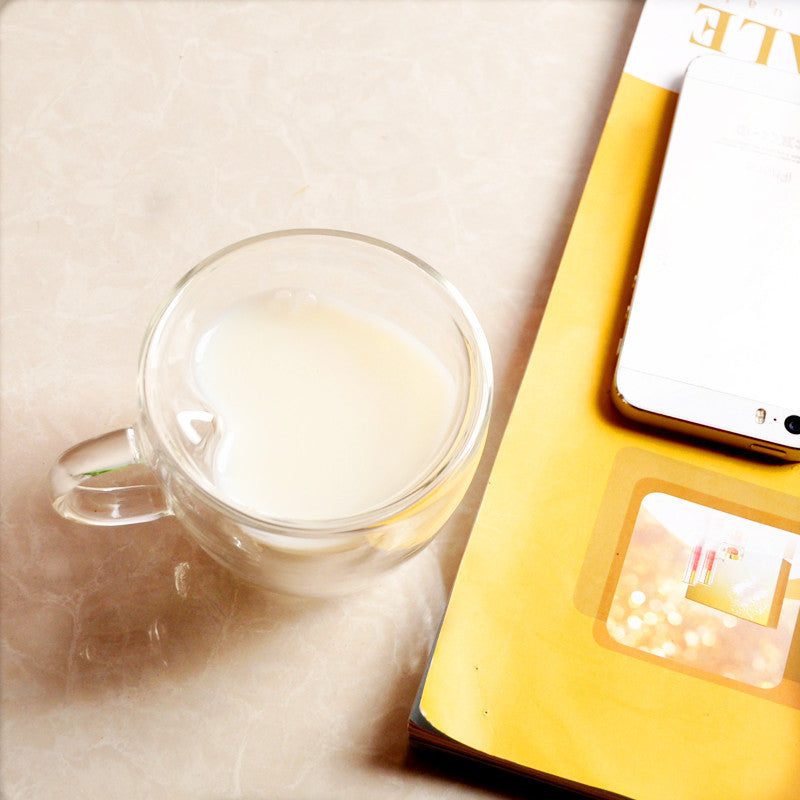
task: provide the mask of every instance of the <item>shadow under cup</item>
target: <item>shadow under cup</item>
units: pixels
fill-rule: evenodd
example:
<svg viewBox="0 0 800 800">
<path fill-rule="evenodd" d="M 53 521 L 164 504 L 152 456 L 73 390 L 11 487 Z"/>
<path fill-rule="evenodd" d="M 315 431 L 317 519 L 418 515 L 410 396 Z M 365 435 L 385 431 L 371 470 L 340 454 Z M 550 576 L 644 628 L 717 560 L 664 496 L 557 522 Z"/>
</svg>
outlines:
<svg viewBox="0 0 800 800">
<path fill-rule="evenodd" d="M 207 258 L 184 277 L 152 320 L 143 344 L 139 370 L 139 418 L 132 426 L 80 444 L 63 453 L 50 472 L 51 497 L 56 511 L 68 518 L 93 525 L 118 525 L 174 515 L 209 554 L 246 581 L 273 590 L 308 596 L 325 596 L 356 590 L 380 573 L 410 557 L 429 542 L 463 499 L 483 451 L 491 408 L 492 374 L 488 343 L 474 315 L 458 292 L 441 276 L 414 256 L 383 242 L 347 232 L 309 229 L 269 233 L 239 242 Z M 269 516 L 237 503 L 221 491 L 214 478 L 214 457 L 220 441 L 220 425 L 214 410 L 196 385 L 193 364 L 199 339 L 228 308 L 251 296 L 276 292 L 318 297 L 386 322 L 426 347 L 454 382 L 457 396 L 451 422 L 427 470 L 380 505 L 351 516 L 334 519 L 289 519 Z"/>
</svg>

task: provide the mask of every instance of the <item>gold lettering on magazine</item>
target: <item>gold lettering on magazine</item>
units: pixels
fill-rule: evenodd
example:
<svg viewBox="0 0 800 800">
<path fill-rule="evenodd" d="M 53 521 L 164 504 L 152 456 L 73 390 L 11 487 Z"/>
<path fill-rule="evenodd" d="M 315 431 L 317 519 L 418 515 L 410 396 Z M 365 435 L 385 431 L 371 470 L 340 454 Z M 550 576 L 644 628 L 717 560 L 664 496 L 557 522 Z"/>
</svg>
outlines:
<svg viewBox="0 0 800 800">
<path fill-rule="evenodd" d="M 789 37 L 797 69 L 800 73 L 800 34 L 788 31 L 720 9 L 704 3 L 699 3 L 695 13 L 702 25 L 696 37 L 694 30 L 690 35 L 690 43 L 722 53 L 726 53 L 732 49 L 731 44 L 734 40 L 737 45 L 741 46 L 744 37 L 740 34 L 751 34 L 761 29 L 761 36 L 753 37 L 756 45 L 750 55 L 751 60 L 756 63 L 767 65 L 774 48 L 776 41 L 785 43 L 785 37 Z"/>
</svg>

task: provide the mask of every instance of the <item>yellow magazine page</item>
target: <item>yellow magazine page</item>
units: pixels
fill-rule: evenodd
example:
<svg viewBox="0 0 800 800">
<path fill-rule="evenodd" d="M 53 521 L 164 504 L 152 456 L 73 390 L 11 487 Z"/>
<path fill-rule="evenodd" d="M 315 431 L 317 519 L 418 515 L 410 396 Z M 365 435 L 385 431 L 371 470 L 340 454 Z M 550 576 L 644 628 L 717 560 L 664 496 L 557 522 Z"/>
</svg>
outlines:
<svg viewBox="0 0 800 800">
<path fill-rule="evenodd" d="M 572 786 L 635 798 L 798 798 L 800 790 L 800 466 L 741 456 L 734 451 L 629 425 L 612 408 L 610 392 L 614 362 L 677 98 L 674 77 L 699 50 L 738 48 L 752 60 L 793 58 L 792 18 L 772 13 L 781 3 L 759 3 L 760 23 L 749 2 L 706 4 L 667 0 L 649 0 L 608 118 L 533 353 L 460 570 L 418 702 L 419 717 L 450 740 L 441 744 Z M 761 25 L 762 39 L 724 38 Z M 634 60 L 643 47 L 656 56 L 643 69 Z M 673 57 L 665 59 L 653 42 L 672 49 Z"/>
</svg>

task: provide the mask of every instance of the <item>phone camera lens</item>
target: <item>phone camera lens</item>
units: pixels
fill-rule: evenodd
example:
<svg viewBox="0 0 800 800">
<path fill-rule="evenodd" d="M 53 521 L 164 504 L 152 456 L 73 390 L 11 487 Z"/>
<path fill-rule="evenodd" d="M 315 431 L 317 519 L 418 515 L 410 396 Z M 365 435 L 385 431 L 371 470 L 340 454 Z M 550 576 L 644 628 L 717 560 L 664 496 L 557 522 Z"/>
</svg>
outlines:
<svg viewBox="0 0 800 800">
<path fill-rule="evenodd" d="M 789 433 L 797 435 L 800 434 L 800 416 L 796 415 L 790 415 L 785 419 L 784 424 L 786 429 Z"/>
</svg>

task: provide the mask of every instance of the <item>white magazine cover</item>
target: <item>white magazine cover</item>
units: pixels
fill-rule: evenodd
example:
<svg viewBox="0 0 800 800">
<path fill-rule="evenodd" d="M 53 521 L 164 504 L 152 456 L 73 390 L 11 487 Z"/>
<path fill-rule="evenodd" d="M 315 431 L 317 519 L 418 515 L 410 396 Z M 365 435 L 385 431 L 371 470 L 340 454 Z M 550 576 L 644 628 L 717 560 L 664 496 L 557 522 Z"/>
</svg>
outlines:
<svg viewBox="0 0 800 800">
<path fill-rule="evenodd" d="M 696 0 L 647 0 L 625 65 L 625 72 L 663 88 L 678 91 L 687 65 L 694 57 L 715 52 L 732 57 L 796 73 L 800 72 L 800 0 L 711 0 L 707 3 Z"/>
</svg>

